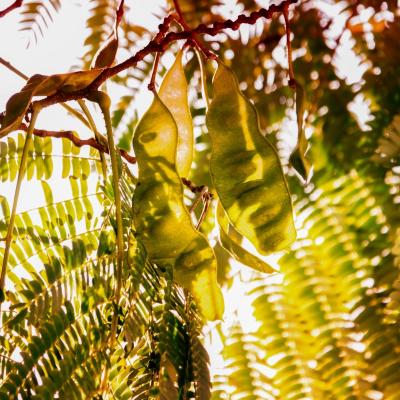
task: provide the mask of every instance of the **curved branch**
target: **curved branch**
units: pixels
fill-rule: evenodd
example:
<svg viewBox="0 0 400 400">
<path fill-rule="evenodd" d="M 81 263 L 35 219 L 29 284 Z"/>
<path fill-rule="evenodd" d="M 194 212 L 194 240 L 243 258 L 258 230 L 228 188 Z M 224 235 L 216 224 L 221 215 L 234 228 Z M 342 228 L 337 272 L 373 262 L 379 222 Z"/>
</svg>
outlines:
<svg viewBox="0 0 400 400">
<path fill-rule="evenodd" d="M 84 98 L 98 89 L 100 85 L 113 76 L 129 68 L 134 66 L 148 55 L 152 53 L 162 52 L 172 43 L 179 40 L 185 40 L 192 39 L 197 35 L 207 35 L 214 36 L 227 29 L 238 30 L 242 24 L 247 24 L 254 25 L 259 18 L 271 19 L 275 13 L 283 13 L 286 7 L 291 4 L 299 2 L 297 0 L 287 0 L 278 5 L 273 5 L 267 9 L 262 9 L 253 12 L 247 16 L 243 14 L 239 16 L 236 20 L 217 21 L 209 26 L 202 24 L 191 30 L 186 30 L 179 32 L 167 32 L 172 19 L 176 18 L 175 14 L 165 18 L 163 23 L 159 25 L 159 31 L 155 37 L 147 45 L 125 61 L 112 67 L 105 68 L 99 76 L 86 88 L 71 92 L 58 91 L 54 94 L 36 102 L 43 108 L 58 103 Z"/>
<path fill-rule="evenodd" d="M 7 14 L 17 8 L 21 7 L 23 2 L 23 0 L 15 0 L 11 5 L 4 9 L 0 11 L 0 18 L 4 17 Z"/>
<path fill-rule="evenodd" d="M 213 52 L 206 48 L 196 34 L 192 33 L 192 37 L 191 39 L 194 43 L 197 48 L 209 59 L 213 59 L 215 60 L 218 58 Z M 191 30 L 190 26 L 187 24 L 182 11 L 178 0 L 173 0 L 174 6 L 176 11 L 178 15 L 178 23 L 182 26 L 184 30 L 189 31 Z"/>
<path fill-rule="evenodd" d="M 47 137 L 60 138 L 64 138 L 70 140 L 74 145 L 78 147 L 89 146 L 94 148 L 100 152 L 109 154 L 109 149 L 101 144 L 94 138 L 82 139 L 75 135 L 73 131 L 55 131 L 39 129 L 35 128 L 32 133 L 36 136 L 44 138 Z M 131 164 L 135 164 L 137 159 L 129 154 L 129 153 L 122 149 L 118 149 L 121 156 Z M 20 129 L 26 132 L 28 128 L 26 124 L 21 124 Z"/>
</svg>

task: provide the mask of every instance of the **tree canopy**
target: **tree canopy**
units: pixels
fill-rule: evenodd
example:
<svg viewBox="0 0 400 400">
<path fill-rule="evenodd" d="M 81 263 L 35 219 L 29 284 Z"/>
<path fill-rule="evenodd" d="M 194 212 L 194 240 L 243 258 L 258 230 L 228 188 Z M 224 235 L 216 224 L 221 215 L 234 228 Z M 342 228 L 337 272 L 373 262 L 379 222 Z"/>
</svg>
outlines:
<svg viewBox="0 0 400 400">
<path fill-rule="evenodd" d="M 0 282 L 1 325 L 0 346 L 0 399 L 132 399 L 393 400 L 400 399 L 400 18 L 399 1 L 315 0 L 260 1 L 256 0 L 160 0 L 151 12 L 158 26 L 153 29 L 140 20 L 138 9 L 147 2 L 104 0 L 71 3 L 59 0 L 9 1 L 0 12 L 0 23 L 18 15 L 16 30 L 24 31 L 31 47 L 41 42 L 53 25 L 70 17 L 64 10 L 70 6 L 83 15 L 82 52 L 65 70 L 50 74 L 38 70 L 30 77 L 0 54 L 0 81 L 15 75 L 22 80 L 0 110 Z M 46 126 L 58 106 L 69 117 L 55 128 Z M 68 41 L 68 32 L 58 39 L 61 49 Z"/>
</svg>

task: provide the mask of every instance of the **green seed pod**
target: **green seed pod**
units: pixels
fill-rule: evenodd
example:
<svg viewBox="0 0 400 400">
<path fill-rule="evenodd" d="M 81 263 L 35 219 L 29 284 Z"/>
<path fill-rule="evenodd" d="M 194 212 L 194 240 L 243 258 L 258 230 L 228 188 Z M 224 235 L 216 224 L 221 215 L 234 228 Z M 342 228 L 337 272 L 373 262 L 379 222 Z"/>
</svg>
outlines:
<svg viewBox="0 0 400 400">
<path fill-rule="evenodd" d="M 166 74 L 159 91 L 159 96 L 172 115 L 177 124 L 178 132 L 176 156 L 176 167 L 178 174 L 182 177 L 188 177 L 190 172 L 193 155 L 193 146 L 194 144 L 192 119 L 188 102 L 188 87 L 182 63 L 183 49 L 177 55 L 174 63 Z"/>
<path fill-rule="evenodd" d="M 222 205 L 231 223 L 237 231 L 251 241 L 260 253 L 266 254 L 283 249 L 295 240 L 296 232 L 294 227 L 292 206 L 290 196 L 278 155 L 273 147 L 260 131 L 256 109 L 251 103 L 240 91 L 237 79 L 229 68 L 220 63 L 213 80 L 214 96 L 207 113 L 206 121 L 212 144 L 212 151 L 210 165 L 212 179 Z"/>
<path fill-rule="evenodd" d="M 138 182 L 133 199 L 134 221 L 136 232 L 141 239 L 152 261 L 160 265 L 170 264 L 174 266 L 174 279 L 183 286 L 191 290 L 203 315 L 206 319 L 213 320 L 221 318 L 223 311 L 223 298 L 216 281 L 216 261 L 213 251 L 205 237 L 193 227 L 190 215 L 183 201 L 183 189 L 181 181 L 176 169 L 176 153 L 178 132 L 176 123 L 171 113 L 156 94 L 153 102 L 137 126 L 133 140 L 133 146 L 137 160 L 139 173 Z"/>
</svg>

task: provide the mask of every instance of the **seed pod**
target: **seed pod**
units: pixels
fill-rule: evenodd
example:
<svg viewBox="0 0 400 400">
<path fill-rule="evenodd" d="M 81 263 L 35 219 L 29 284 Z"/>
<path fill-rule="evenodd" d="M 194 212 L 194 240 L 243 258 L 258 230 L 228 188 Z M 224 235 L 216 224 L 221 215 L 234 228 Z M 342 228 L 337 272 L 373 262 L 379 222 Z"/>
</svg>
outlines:
<svg viewBox="0 0 400 400">
<path fill-rule="evenodd" d="M 191 290 L 204 317 L 209 320 L 214 320 L 222 317 L 223 309 L 223 298 L 216 281 L 216 260 L 213 251 L 205 237 L 193 227 L 189 213 L 183 202 L 183 189 L 181 181 L 176 169 L 177 126 L 170 112 L 156 94 L 153 102 L 137 126 L 133 140 L 133 145 L 139 170 L 138 183 L 134 193 L 133 201 L 134 221 L 136 231 L 146 249 L 151 260 L 159 265 L 169 264 L 173 266 L 175 280 L 183 286 Z"/>
<path fill-rule="evenodd" d="M 18 129 L 25 115 L 28 110 L 34 96 L 50 96 L 54 94 L 58 91 L 69 92 L 83 89 L 91 84 L 101 73 L 103 69 L 96 69 L 98 70 L 80 71 L 62 74 L 57 74 L 49 76 L 41 75 L 37 74 L 32 76 L 26 83 L 24 87 L 17 93 L 10 97 L 6 105 L 6 110 L 5 115 L 1 122 L 0 133 L 0 138 L 4 137 L 10 132 Z"/>
<path fill-rule="evenodd" d="M 183 67 L 182 62 L 183 51 L 181 50 L 177 55 L 174 63 L 166 74 L 159 91 L 159 96 L 172 115 L 177 124 L 178 130 L 178 134 L 176 156 L 176 165 L 178 174 L 182 177 L 188 177 L 190 172 L 193 155 L 193 125 L 188 102 L 188 89 Z"/>
<path fill-rule="evenodd" d="M 213 80 L 214 96 L 207 113 L 206 121 L 212 144 L 212 151 L 210 165 L 210 170 L 214 185 L 223 207 L 231 223 L 237 231 L 251 241 L 260 253 L 266 254 L 283 249 L 295 240 L 296 232 L 294 227 L 292 206 L 287 184 L 282 169 L 278 155 L 273 147 L 260 131 L 256 109 L 251 103 L 241 92 L 236 78 L 229 68 L 220 63 Z"/>
<path fill-rule="evenodd" d="M 96 69 L 101 68 L 105 68 L 109 67 L 114 63 L 118 48 L 119 42 L 118 32 L 118 28 L 124 14 L 124 0 L 122 0 L 116 12 L 116 16 L 114 25 L 113 30 L 107 39 L 102 45 L 97 52 L 93 58 L 91 67 Z"/>
</svg>

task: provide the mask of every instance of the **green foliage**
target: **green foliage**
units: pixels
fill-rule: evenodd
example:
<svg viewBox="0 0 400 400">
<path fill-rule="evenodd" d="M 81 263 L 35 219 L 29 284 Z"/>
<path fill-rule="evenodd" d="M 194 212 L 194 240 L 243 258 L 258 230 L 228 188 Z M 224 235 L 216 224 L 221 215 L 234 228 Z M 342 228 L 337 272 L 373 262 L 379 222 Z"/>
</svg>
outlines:
<svg viewBox="0 0 400 400">
<path fill-rule="evenodd" d="M 100 173 L 100 161 L 97 156 L 86 157 L 65 138 L 61 159 L 52 153 L 53 140 L 34 137 L 35 149 L 46 149 L 41 153 L 31 153 L 31 159 L 37 155 L 49 157 L 56 165 L 48 174 L 53 178 L 58 177 L 70 181 L 72 197 L 55 203 L 49 185 L 42 179 L 44 202 L 42 207 L 17 214 L 9 264 L 9 277 L 14 289 L 5 291 L 10 310 L 2 313 L 3 336 L 1 340 L 2 372 L 4 380 L 1 391 L 3 398 L 9 398 L 11 392 L 14 396 L 30 397 L 33 392 L 37 398 L 53 398 L 54 394 L 79 398 L 95 397 L 100 388 L 103 368 L 110 368 L 109 385 L 105 391 L 119 398 L 140 398 L 158 387 L 155 377 L 161 367 L 156 362 L 161 356 L 170 357 L 177 371 L 187 367 L 187 355 L 191 348 L 190 339 L 195 342 L 194 349 L 198 349 L 199 322 L 182 290 L 172 285 L 170 279 L 148 262 L 144 248 L 135 238 L 129 227 L 132 219 L 130 201 L 132 194 L 133 182 L 126 176 L 121 183 L 122 198 L 126 201 L 123 208 L 126 227 L 125 237 L 128 243 L 124 260 L 124 295 L 119 306 L 119 333 L 125 347 L 117 347 L 111 353 L 105 348 L 110 330 L 116 249 L 113 227 L 113 195 L 109 184 L 103 186 L 98 183 L 95 192 L 89 193 L 87 184 L 90 177 Z M 2 196 L 1 201 L 3 213 L 0 236 L 4 236 L 7 228 L 8 209 L 7 200 Z M 2 153 L 7 160 L 18 158 L 22 148 L 11 145 Z M 177 383 L 177 389 L 190 386 L 194 375 L 183 375 Z M 17 353 L 21 355 L 21 361 L 11 363 L 9 358 Z M 203 366 L 207 371 L 207 354 L 203 352 Z M 147 373 L 136 381 L 135 376 L 143 372 Z M 182 349 L 183 354 L 176 354 L 176 349 Z M 96 210 L 105 210 L 95 217 Z M 75 160 L 80 169 L 73 167 Z M 148 372 L 153 362 L 152 374 Z M 3 174 L 3 181 L 9 176 Z M 14 143 L 9 135 L 9 143 Z"/>
<path fill-rule="evenodd" d="M 278 284 L 269 278 L 258 277 L 248 295 L 253 297 L 254 318 L 261 324 L 249 334 L 238 337 L 232 342 L 238 347 L 229 353 L 233 337 L 238 334 L 238 327 L 230 328 L 226 335 L 225 368 L 231 368 L 233 362 L 238 375 L 235 381 L 219 376 L 215 387 L 221 392 L 235 389 L 231 395 L 241 392 L 253 393 L 261 387 L 269 390 L 269 394 L 259 394 L 260 398 L 304 398 L 311 393 L 314 398 L 350 399 L 371 398 L 377 393 L 382 393 L 383 398 L 398 398 L 398 355 L 394 350 L 399 339 L 395 321 L 398 315 L 393 302 L 397 292 L 398 262 L 393 257 L 389 230 L 385 235 L 384 228 L 388 223 L 383 214 L 384 205 L 391 202 L 390 189 L 382 182 L 362 177 L 354 171 L 350 176 L 326 181 L 319 184 L 317 189 L 296 204 L 298 219 L 303 221 L 299 231 L 299 238 L 292 251 L 281 258 L 280 264 L 284 282 Z M 387 297 L 388 303 L 383 303 L 381 299 Z M 393 230 L 398 230 L 398 221 Z M 250 348 L 254 355 L 247 354 Z M 250 340 L 252 345 L 244 345 Z"/>
<path fill-rule="evenodd" d="M 397 1 L 377 2 L 335 1 L 326 9 L 317 2 L 298 2 L 290 11 L 296 92 L 288 86 L 285 27 L 278 15 L 249 26 L 201 37 L 201 44 L 219 54 L 218 64 L 208 61 L 200 68 L 192 47 L 195 36 L 179 52 L 169 72 L 163 66 L 168 57 L 161 56 L 159 71 L 153 72 L 154 100 L 140 120 L 140 92 L 148 83 L 152 67 L 151 56 L 114 76 L 100 90 L 109 92 L 113 105 L 100 102 L 108 136 L 100 144 L 111 153 L 76 146 L 68 138 L 32 137 L 20 131 L 31 116 L 32 102 L 40 96 L 86 89 L 104 69 L 141 49 L 155 35 L 135 21 L 135 6 L 118 1 L 91 0 L 81 71 L 50 76 L 33 75 L 22 90 L 10 98 L 0 119 L 0 263 L 6 259 L 5 286 L 1 288 L 0 399 L 176 399 L 349 400 L 399 399 L 400 365 L 400 192 L 399 11 Z M 228 2 L 179 0 L 184 19 L 192 27 L 259 10 L 258 1 L 236 1 L 229 10 Z M 40 33 L 61 5 L 61 1 L 24 1 L 21 29 Z M 344 42 L 360 58 L 363 78 L 352 84 L 339 61 Z M 366 127 L 360 122 L 363 116 L 352 111 L 360 98 L 371 115 Z M 125 151 L 134 151 L 138 169 L 116 151 L 114 141 Z M 338 18 L 347 19 L 343 36 L 337 33 Z M 16 211 L 9 200 L 22 187 Z M 168 0 L 168 10 L 158 12 L 160 21 L 177 3 Z M 87 94 L 92 101 L 108 98 L 98 92 Z M 90 113 L 85 112 L 84 122 L 93 126 Z M 175 21 L 170 28 L 174 32 L 184 28 Z M 97 136 L 104 127 L 90 126 Z M 271 258 L 260 255 L 282 250 Z M 166 75 L 157 91 L 158 77 Z"/>
</svg>

